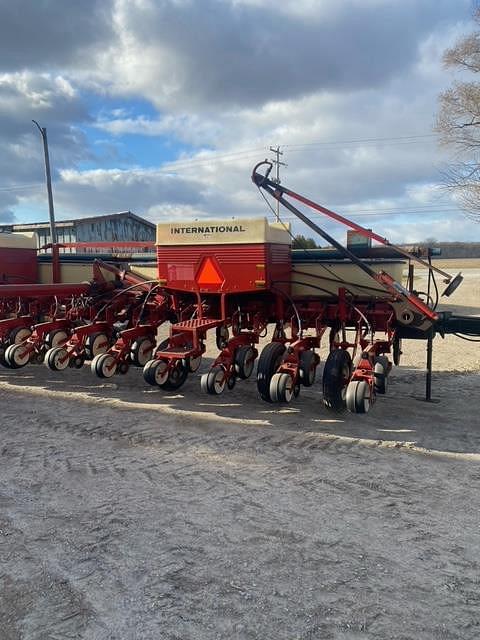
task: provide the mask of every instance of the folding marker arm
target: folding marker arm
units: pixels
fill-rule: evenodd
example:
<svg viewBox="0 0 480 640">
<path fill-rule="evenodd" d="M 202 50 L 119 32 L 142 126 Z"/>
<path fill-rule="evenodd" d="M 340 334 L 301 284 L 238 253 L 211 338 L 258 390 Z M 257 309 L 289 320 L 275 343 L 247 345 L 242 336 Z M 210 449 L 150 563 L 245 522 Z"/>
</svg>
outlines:
<svg viewBox="0 0 480 640">
<path fill-rule="evenodd" d="M 287 196 L 298 201 L 312 209 L 329 217 L 349 227 L 365 237 L 369 238 L 393 249 L 398 253 L 421 264 L 426 267 L 435 271 L 444 277 L 444 282 L 448 285 L 442 295 L 448 296 L 452 294 L 461 283 L 463 279 L 460 273 L 454 277 L 446 272 L 390 242 L 387 239 L 331 210 L 316 203 L 293 191 L 269 179 L 269 175 L 273 165 L 269 161 L 264 161 L 257 164 L 254 168 L 252 174 L 252 180 L 258 187 L 266 190 L 277 200 L 286 206 L 284 196 Z M 257 169 L 263 165 L 267 165 L 267 169 L 264 175 L 258 173 Z"/>
</svg>

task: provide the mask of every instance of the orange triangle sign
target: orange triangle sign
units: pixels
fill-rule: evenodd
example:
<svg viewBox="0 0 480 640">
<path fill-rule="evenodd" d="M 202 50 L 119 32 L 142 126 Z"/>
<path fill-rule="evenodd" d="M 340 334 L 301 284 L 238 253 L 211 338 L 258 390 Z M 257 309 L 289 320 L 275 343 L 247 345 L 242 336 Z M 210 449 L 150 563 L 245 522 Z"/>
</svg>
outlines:
<svg viewBox="0 0 480 640">
<path fill-rule="evenodd" d="M 211 257 L 205 258 L 196 278 L 198 284 L 209 285 L 214 285 L 223 284 L 224 278 L 212 259 Z"/>
</svg>

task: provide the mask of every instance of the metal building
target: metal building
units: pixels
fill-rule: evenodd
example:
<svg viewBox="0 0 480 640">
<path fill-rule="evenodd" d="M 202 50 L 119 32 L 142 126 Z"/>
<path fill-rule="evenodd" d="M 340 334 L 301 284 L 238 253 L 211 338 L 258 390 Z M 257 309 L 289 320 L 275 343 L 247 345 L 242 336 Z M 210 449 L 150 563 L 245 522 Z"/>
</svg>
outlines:
<svg viewBox="0 0 480 640">
<path fill-rule="evenodd" d="M 56 221 L 58 243 L 85 242 L 122 241 L 144 241 L 155 242 L 156 225 L 130 212 L 130 211 L 71 220 Z M 0 224 L 0 232 L 36 232 L 38 239 L 38 249 L 51 242 L 49 222 L 40 223 L 6 224 Z"/>
</svg>

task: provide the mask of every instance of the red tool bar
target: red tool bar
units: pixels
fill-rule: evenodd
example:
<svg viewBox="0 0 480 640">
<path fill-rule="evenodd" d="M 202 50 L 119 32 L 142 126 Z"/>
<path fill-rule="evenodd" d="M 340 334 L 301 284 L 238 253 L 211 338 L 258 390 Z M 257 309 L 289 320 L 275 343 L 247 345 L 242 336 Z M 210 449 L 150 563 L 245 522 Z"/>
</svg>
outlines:
<svg viewBox="0 0 480 640">
<path fill-rule="evenodd" d="M 53 284 L 39 284 L 7 285 L 0 285 L 0 295 L 3 297 L 19 297 L 32 298 L 53 296 L 64 297 L 73 295 L 88 294 L 91 289 L 91 285 L 86 283 L 72 284 L 65 284 L 55 283 Z"/>
</svg>

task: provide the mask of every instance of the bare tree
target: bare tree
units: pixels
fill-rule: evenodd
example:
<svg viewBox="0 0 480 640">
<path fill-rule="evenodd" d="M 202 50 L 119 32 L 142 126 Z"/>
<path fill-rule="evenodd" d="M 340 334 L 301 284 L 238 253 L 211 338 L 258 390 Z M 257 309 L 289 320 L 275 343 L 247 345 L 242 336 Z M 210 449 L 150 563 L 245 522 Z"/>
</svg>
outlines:
<svg viewBox="0 0 480 640">
<path fill-rule="evenodd" d="M 455 149 L 455 160 L 444 173 L 444 183 L 454 195 L 458 203 L 470 217 L 480 221 L 480 82 L 463 78 L 453 83 L 452 87 L 441 94 L 439 98 L 439 112 L 435 128 L 440 135 L 442 143 Z M 460 39 L 452 48 L 447 50 L 444 55 L 444 65 L 461 72 L 463 77 L 468 73 L 476 74 L 480 73 L 480 30 Z M 474 16 L 475 21 L 480 29 L 480 9 L 476 9 Z"/>
</svg>

